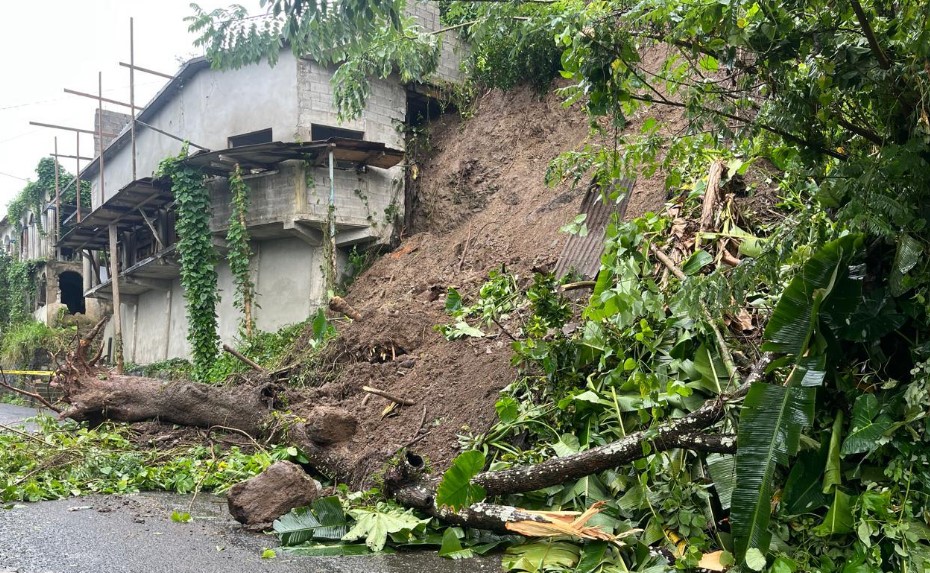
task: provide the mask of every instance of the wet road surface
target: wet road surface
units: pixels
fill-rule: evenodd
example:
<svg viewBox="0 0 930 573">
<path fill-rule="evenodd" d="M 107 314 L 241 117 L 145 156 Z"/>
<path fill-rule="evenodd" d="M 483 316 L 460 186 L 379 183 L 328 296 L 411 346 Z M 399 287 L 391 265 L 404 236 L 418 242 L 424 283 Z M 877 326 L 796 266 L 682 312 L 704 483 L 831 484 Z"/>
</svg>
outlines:
<svg viewBox="0 0 930 573">
<path fill-rule="evenodd" d="M 40 412 L 38 410 L 31 408 L 12 405 L 4 403 L 0 403 L 0 425 L 20 427 L 24 419 L 35 416 Z"/>
<path fill-rule="evenodd" d="M 500 571 L 500 556 L 451 561 L 427 552 L 351 557 L 325 558 L 295 557 L 278 549 L 276 559 L 261 559 L 262 549 L 278 547 L 275 536 L 244 532 L 229 516 L 224 498 L 200 494 L 190 512 L 194 520 L 188 523 L 174 523 L 170 518 L 172 511 L 186 511 L 191 497 L 160 493 L 145 493 L 127 496 L 93 496 L 30 504 L 17 504 L 10 509 L 0 509 L 0 573 L 216 573 L 225 572 L 378 573 L 488 573 Z"/>
</svg>

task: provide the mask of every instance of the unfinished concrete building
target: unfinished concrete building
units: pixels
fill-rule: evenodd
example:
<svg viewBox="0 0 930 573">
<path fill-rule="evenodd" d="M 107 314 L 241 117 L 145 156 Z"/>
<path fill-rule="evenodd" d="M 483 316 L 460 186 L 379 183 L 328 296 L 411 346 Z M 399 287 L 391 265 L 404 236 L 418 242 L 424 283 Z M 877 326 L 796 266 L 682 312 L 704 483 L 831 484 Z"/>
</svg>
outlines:
<svg viewBox="0 0 930 573">
<path fill-rule="evenodd" d="M 330 69 L 284 50 L 274 68 L 264 63 L 227 71 L 214 70 L 202 57 L 187 62 L 136 116 L 135 129 L 125 128 L 81 174 L 81 180 L 91 181 L 93 210 L 61 238 L 58 247 L 83 253 L 83 296 L 109 302 L 115 292 L 109 266 L 109 227 L 116 226 L 116 276 L 125 360 L 141 364 L 190 355 L 185 307 L 176 242 L 174 199 L 168 184 L 152 177 L 161 160 L 178 154 L 184 140 L 191 144 L 188 164 L 199 168 L 210 177 L 214 242 L 221 255 L 217 270 L 219 278 L 218 334 L 223 341 L 232 342 L 238 334 L 241 316 L 233 305 L 234 279 L 222 255 L 231 207 L 227 178 L 238 163 L 249 188 L 251 206 L 246 220 L 253 253 L 251 268 L 257 301 L 253 317 L 257 329 L 270 332 L 308 317 L 327 299 L 324 275 L 326 245 L 335 244 L 337 268 L 343 266 L 351 249 L 388 244 L 404 211 L 404 128 L 413 89 L 396 79 L 373 79 L 367 107 L 358 119 L 340 123 L 335 110 Z M 458 81 L 461 52 L 451 40 L 444 45 L 439 80 Z M 423 3 L 409 8 L 427 26 L 438 28 L 438 8 Z"/>
</svg>

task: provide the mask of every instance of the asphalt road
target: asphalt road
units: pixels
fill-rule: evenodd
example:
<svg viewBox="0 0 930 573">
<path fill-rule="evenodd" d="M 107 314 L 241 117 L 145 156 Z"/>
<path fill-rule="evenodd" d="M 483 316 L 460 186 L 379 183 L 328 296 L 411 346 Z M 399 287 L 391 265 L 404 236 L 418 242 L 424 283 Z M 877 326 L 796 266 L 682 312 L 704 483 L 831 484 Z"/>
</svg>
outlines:
<svg viewBox="0 0 930 573">
<path fill-rule="evenodd" d="M 232 572 L 371 573 L 488 573 L 500 571 L 500 556 L 452 561 L 424 552 L 356 557 L 316 558 L 290 556 L 279 549 L 275 559 L 261 559 L 262 549 L 278 547 L 276 537 L 242 531 L 227 513 L 225 499 L 209 495 L 198 496 L 191 512 L 195 519 L 187 524 L 170 521 L 172 510 L 186 511 L 191 496 L 155 493 L 128 496 L 94 496 L 31 504 L 20 504 L 0 511 L 0 573 L 209 573 Z"/>
<path fill-rule="evenodd" d="M 24 419 L 35 416 L 38 412 L 36 409 L 12 405 L 4 403 L 0 403 L 0 424 L 5 425 L 16 425 L 22 422 Z"/>
</svg>

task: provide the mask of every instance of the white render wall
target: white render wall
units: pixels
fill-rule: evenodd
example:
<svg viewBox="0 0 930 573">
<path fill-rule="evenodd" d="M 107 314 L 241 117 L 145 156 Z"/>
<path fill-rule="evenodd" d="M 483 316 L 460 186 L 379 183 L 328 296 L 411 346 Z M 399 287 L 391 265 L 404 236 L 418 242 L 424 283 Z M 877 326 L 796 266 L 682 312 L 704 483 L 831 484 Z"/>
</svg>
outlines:
<svg viewBox="0 0 930 573">
<path fill-rule="evenodd" d="M 271 128 L 273 141 L 296 141 L 298 129 L 296 59 L 290 51 L 284 50 L 274 68 L 264 62 L 234 70 L 200 70 L 146 123 L 212 150 L 227 149 L 229 137 Z M 163 158 L 179 154 L 181 142 L 140 126 L 136 131 L 137 165 L 137 178 L 151 176 Z M 132 180 L 131 146 L 127 144 L 112 155 L 105 157 L 105 193 L 107 199 Z M 92 179 L 92 202 L 94 209 L 100 205 L 99 180 L 98 175 Z M 190 153 L 198 151 L 192 146 Z"/>
<path fill-rule="evenodd" d="M 321 249 L 310 247 L 300 239 L 284 238 L 253 243 L 252 267 L 257 306 L 253 310 L 256 329 L 273 332 L 284 326 L 305 320 L 324 302 L 325 290 L 322 271 L 323 257 Z M 190 346 L 187 341 L 187 324 L 183 290 L 178 280 L 174 280 L 169 290 L 152 290 L 140 295 L 132 302 L 121 304 L 125 361 L 143 364 L 174 358 L 190 358 Z M 217 307 L 219 333 L 222 342 L 235 345 L 241 316 L 233 306 L 235 288 L 228 264 L 221 260 L 217 268 L 220 302 Z M 106 337 L 112 337 L 112 324 L 105 333 Z"/>
</svg>

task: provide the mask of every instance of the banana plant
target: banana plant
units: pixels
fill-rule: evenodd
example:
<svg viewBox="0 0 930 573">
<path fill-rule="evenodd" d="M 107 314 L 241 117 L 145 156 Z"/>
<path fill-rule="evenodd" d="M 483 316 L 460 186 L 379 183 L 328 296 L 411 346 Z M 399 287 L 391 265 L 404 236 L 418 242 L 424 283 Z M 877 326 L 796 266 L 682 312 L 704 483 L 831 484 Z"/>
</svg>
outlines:
<svg viewBox="0 0 930 573">
<path fill-rule="evenodd" d="M 826 377 L 829 352 L 830 325 L 842 322 L 840 315 L 854 311 L 861 289 L 862 270 L 850 263 L 861 250 L 863 239 L 857 235 L 848 235 L 823 245 L 804 265 L 785 290 L 774 310 L 765 330 L 763 349 L 782 355 L 773 365 L 789 369 L 784 384 L 752 383 L 741 410 L 736 461 L 736 486 L 732 496 L 731 518 L 737 559 L 744 563 L 748 552 L 755 556 L 768 550 L 771 535 L 768 529 L 777 466 L 788 466 L 791 457 L 797 454 L 802 432 L 814 419 L 816 391 Z"/>
</svg>

